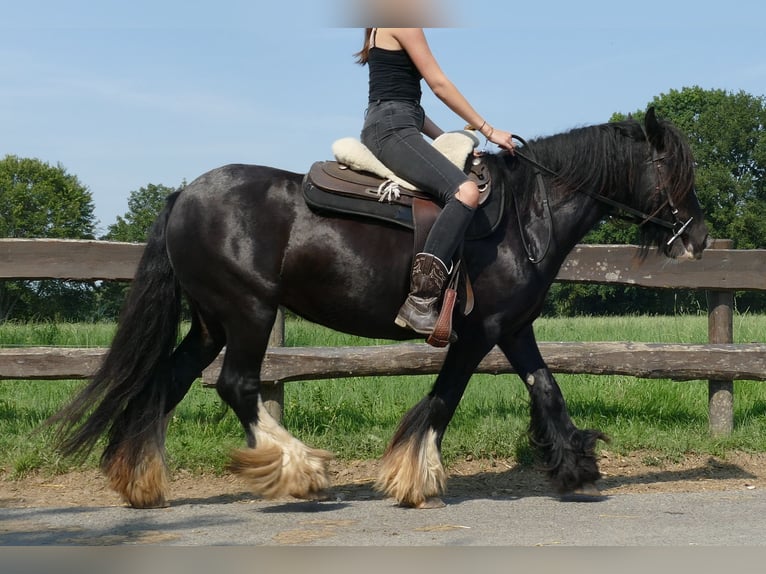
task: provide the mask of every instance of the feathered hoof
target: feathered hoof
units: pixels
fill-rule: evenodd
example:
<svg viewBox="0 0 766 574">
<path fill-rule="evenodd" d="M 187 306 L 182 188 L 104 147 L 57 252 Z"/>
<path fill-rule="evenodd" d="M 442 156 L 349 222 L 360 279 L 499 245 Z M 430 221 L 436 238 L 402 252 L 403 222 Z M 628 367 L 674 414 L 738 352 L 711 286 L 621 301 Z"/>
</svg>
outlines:
<svg viewBox="0 0 766 574">
<path fill-rule="evenodd" d="M 316 499 L 330 485 L 326 466 L 333 456 L 329 451 L 309 448 L 301 444 L 300 450 L 284 450 L 279 444 L 269 444 L 252 448 L 233 450 L 228 469 L 246 480 L 255 493 L 269 499 L 280 498 L 289 496 L 304 499 Z"/>
<path fill-rule="evenodd" d="M 599 492 L 595 484 L 601 477 L 595 453 L 595 447 L 598 440 L 609 441 L 608 437 L 599 431 L 591 430 L 576 430 L 569 439 L 568 444 L 557 443 L 557 449 L 549 446 L 544 449 L 544 467 L 556 491 L 562 496 L 569 496 L 583 489 Z"/>
<path fill-rule="evenodd" d="M 447 476 L 442 463 L 435 440 L 435 433 L 430 433 L 420 442 L 413 438 L 390 447 L 382 459 L 379 475 L 375 485 L 377 490 L 395 499 L 400 506 L 421 509 L 445 506 L 439 497 L 445 490 Z"/>
<path fill-rule="evenodd" d="M 167 469 L 162 454 L 156 453 L 151 456 L 145 457 L 136 467 L 131 467 L 121 455 L 113 457 L 101 467 L 108 480 L 112 489 L 116 491 L 129 506 L 140 509 L 163 508 L 169 506 L 167 495 L 169 491 Z"/>
</svg>

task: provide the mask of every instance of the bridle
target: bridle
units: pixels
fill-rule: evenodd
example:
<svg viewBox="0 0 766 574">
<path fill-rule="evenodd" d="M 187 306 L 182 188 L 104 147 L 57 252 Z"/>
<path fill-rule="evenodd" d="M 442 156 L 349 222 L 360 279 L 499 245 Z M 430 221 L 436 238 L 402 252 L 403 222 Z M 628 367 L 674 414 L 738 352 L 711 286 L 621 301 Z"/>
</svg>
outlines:
<svg viewBox="0 0 766 574">
<path fill-rule="evenodd" d="M 684 222 L 679 216 L 679 211 L 674 202 L 671 194 L 666 187 L 661 187 L 664 182 L 662 168 L 666 155 L 657 155 L 656 151 L 652 149 L 652 157 L 648 162 L 654 165 L 656 174 L 655 189 L 658 194 L 665 194 L 666 200 L 650 215 L 645 217 L 639 224 L 639 227 L 650 221 L 656 224 L 670 229 L 674 233 L 666 243 L 668 247 L 679 238 L 692 222 L 695 218 L 691 215 L 688 220 Z M 663 209 L 665 205 L 669 205 L 674 221 L 670 222 L 657 218 L 656 214 Z"/>
<path fill-rule="evenodd" d="M 666 199 L 653 213 L 649 214 L 618 201 L 585 188 L 576 188 L 577 191 L 611 207 L 618 212 L 618 216 L 641 226 L 650 223 L 669 229 L 673 233 L 666 243 L 669 248 L 680 237 L 693 221 L 693 217 L 683 221 L 669 191 L 665 185 L 662 171 L 663 163 L 667 156 L 659 155 L 652 147 L 652 158 L 646 161 L 655 166 L 655 190 L 660 194 L 664 194 Z M 543 194 L 545 207 L 550 218 L 550 205 L 547 188 L 542 177 L 542 172 L 555 178 L 561 178 L 558 173 L 537 161 L 527 143 L 522 137 L 516 135 L 512 137 L 523 144 L 525 151 L 515 149 L 514 154 L 534 167 L 537 184 Z M 549 234 L 544 253 L 536 258 L 532 256 L 522 230 L 521 235 L 528 258 L 533 263 L 538 263 L 543 260 L 550 246 L 552 228 L 549 227 Z M 667 204 L 670 208 L 674 221 L 662 219 L 656 216 Z M 521 225 L 520 213 L 517 206 L 517 216 Z M 647 143 L 651 147 L 647 136 Z"/>
</svg>

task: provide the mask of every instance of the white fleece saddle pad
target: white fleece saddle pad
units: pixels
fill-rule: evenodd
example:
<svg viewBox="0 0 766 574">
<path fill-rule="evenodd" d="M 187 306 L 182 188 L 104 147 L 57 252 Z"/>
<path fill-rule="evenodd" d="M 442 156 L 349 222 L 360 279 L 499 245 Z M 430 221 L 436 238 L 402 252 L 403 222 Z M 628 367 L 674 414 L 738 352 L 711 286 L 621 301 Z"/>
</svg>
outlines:
<svg viewBox="0 0 766 574">
<path fill-rule="evenodd" d="M 400 178 L 389 169 L 357 138 L 348 137 L 340 139 L 333 143 L 332 148 L 335 159 L 355 171 L 364 171 L 393 182 L 406 189 L 420 191 L 418 187 Z M 469 156 L 479 144 L 478 138 L 469 131 L 444 132 L 435 139 L 432 145 L 463 171 Z"/>
</svg>

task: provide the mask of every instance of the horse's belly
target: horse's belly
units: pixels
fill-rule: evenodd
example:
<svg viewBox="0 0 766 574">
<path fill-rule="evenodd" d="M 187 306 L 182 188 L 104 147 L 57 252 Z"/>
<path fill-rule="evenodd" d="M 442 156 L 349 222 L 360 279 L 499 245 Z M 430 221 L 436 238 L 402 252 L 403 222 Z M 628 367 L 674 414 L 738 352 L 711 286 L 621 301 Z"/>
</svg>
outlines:
<svg viewBox="0 0 766 574">
<path fill-rule="evenodd" d="M 396 229 L 361 224 L 347 220 L 314 218 L 313 224 L 302 229 L 294 228 L 284 259 L 280 281 L 281 302 L 286 307 L 306 318 L 334 329 L 369 337 L 399 339 L 407 336 L 393 322 L 397 312 L 407 295 L 409 282 L 411 254 L 411 235 Z"/>
</svg>

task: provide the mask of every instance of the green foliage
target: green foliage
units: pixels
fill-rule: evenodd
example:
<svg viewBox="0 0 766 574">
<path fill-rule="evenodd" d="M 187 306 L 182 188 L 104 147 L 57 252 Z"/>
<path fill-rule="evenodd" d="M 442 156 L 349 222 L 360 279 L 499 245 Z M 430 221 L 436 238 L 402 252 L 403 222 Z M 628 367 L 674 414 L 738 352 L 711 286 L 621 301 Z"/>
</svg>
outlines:
<svg viewBox="0 0 766 574">
<path fill-rule="evenodd" d="M 68 174 L 61 165 L 53 166 L 36 159 L 29 159 L 8 155 L 0 161 L 0 236 L 10 238 L 48 238 L 93 239 L 95 226 L 94 207 L 91 193 L 75 176 Z M 94 295 L 92 285 L 60 281 L 0 281 L 0 322 L 12 317 L 23 318 L 48 317 L 81 318 L 81 312 L 92 307 Z"/>
<path fill-rule="evenodd" d="M 141 243 L 146 241 L 152 225 L 165 205 L 167 196 L 177 190 L 163 185 L 150 183 L 146 186 L 130 192 L 128 200 L 128 211 L 122 216 L 117 216 L 116 222 L 108 227 L 107 233 L 102 239 L 113 241 L 117 241 Z M 118 282 L 104 282 L 98 290 L 97 311 L 97 319 L 117 319 L 129 288 L 129 284 Z"/>
<path fill-rule="evenodd" d="M 0 163 L 0 236 L 18 238 L 48 238 L 93 239 L 95 224 L 93 200 L 90 191 L 60 165 L 54 167 L 35 159 L 24 159 L 8 155 Z M 8 281 L 0 283 L 0 321 L 12 318 L 19 320 L 97 320 L 117 317 L 128 287 L 126 283 L 93 283 L 47 280 L 43 281 Z M 132 242 L 142 242 L 146 240 L 149 229 L 164 205 L 167 197 L 175 189 L 160 185 L 150 184 L 130 193 L 127 212 L 108 228 L 108 233 L 102 239 Z"/>
<path fill-rule="evenodd" d="M 102 238 L 108 240 L 130 242 L 145 242 L 149 231 L 156 218 L 164 206 L 168 195 L 177 190 L 163 185 L 149 184 L 136 191 L 131 191 L 128 200 L 128 211 L 122 216 L 118 216 L 116 223 L 109 226 L 107 234 Z"/>
<path fill-rule="evenodd" d="M 91 192 L 80 183 L 76 176 L 68 174 L 60 164 L 55 167 L 36 159 L 28 159 L 7 155 L 0 163 L 0 236 L 15 238 L 63 238 L 94 239 L 94 208 Z"/>
</svg>

